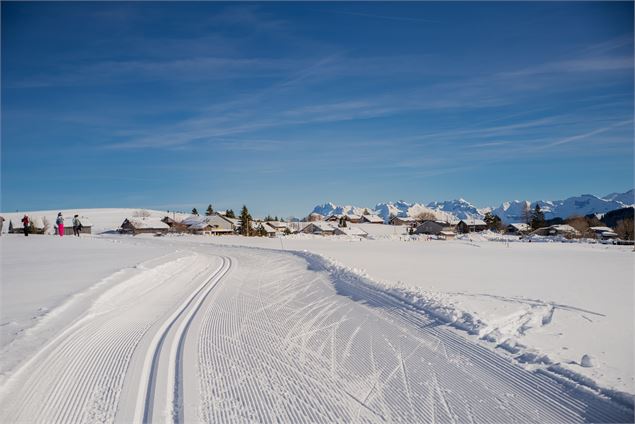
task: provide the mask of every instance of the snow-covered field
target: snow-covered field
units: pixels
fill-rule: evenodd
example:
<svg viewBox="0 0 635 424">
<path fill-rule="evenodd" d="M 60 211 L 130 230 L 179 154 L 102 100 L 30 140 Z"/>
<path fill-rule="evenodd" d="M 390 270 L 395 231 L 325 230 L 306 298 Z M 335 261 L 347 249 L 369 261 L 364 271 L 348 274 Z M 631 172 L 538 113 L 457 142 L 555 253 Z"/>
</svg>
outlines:
<svg viewBox="0 0 635 424">
<path fill-rule="evenodd" d="M 633 251 L 625 247 L 573 244 L 412 240 L 395 227 L 366 225 L 374 241 L 343 237 L 327 238 L 299 235 L 279 239 L 197 236 L 138 237 L 110 235 L 77 238 L 69 237 L 3 235 L 0 241 L 2 251 L 0 421 L 172 421 L 379 421 L 532 422 L 633 421 Z M 122 216 L 89 217 L 105 231 L 119 225 Z"/>
<path fill-rule="evenodd" d="M 211 243 L 244 245 L 312 252 L 327 258 L 334 265 L 367 278 L 380 289 L 388 291 L 432 314 L 486 340 L 500 351 L 505 349 L 526 363 L 563 368 L 591 379 L 600 386 L 630 393 L 634 393 L 635 375 L 633 364 L 634 306 L 633 280 L 634 276 L 632 247 L 560 243 L 518 243 L 421 240 L 412 241 L 404 235 L 385 239 L 367 240 L 339 237 L 294 236 L 281 239 L 230 237 L 204 239 Z M 583 367 L 580 362 L 585 354 L 593 359 L 593 367 Z"/>
</svg>

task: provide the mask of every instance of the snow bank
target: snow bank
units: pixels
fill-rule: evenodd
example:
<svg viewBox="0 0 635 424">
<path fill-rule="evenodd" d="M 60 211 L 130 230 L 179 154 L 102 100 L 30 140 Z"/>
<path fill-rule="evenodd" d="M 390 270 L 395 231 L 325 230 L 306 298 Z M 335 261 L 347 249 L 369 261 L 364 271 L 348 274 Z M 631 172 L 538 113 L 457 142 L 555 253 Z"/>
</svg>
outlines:
<svg viewBox="0 0 635 424">
<path fill-rule="evenodd" d="M 92 237 L 74 237 L 3 235 L 0 239 L 0 268 L 1 272 L 0 291 L 0 375 L 4 374 L 27 354 L 43 343 L 90 305 L 92 301 L 99 293 L 117 282 L 117 276 L 133 272 L 137 264 L 173 251 L 171 247 L 158 245 L 141 247 L 135 242 L 123 243 L 119 240 L 104 240 Z"/>
<path fill-rule="evenodd" d="M 460 304 L 454 304 L 444 295 L 407 286 L 401 283 L 392 283 L 375 280 L 362 270 L 345 266 L 331 259 L 305 250 L 292 252 L 308 260 L 311 269 L 327 271 L 336 281 L 341 280 L 349 284 L 358 284 L 374 290 L 378 290 L 402 302 L 408 307 L 412 307 L 434 317 L 447 324 L 476 336 L 486 342 L 491 342 L 492 347 L 499 348 L 509 353 L 517 363 L 523 364 L 531 369 L 542 366 L 541 371 L 561 381 L 565 379 L 571 384 L 576 386 L 580 385 L 609 397 L 631 408 L 633 407 L 633 397 L 631 393 L 611 388 L 604 387 L 594 379 L 581 372 L 580 368 L 592 368 L 595 364 L 591 356 L 585 353 L 579 362 L 557 363 L 547 354 L 517 342 L 514 336 L 524 334 L 528 329 L 546 326 L 551 323 L 556 305 L 543 303 L 536 301 L 523 313 L 516 312 L 495 322 L 485 322 L 471 313 L 461 309 Z"/>
</svg>

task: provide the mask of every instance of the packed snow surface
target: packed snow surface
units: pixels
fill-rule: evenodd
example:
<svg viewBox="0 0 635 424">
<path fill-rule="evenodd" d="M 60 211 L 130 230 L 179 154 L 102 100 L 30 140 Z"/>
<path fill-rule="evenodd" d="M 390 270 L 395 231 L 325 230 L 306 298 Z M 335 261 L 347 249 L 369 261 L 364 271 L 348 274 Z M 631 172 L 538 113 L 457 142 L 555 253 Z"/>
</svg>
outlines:
<svg viewBox="0 0 635 424">
<path fill-rule="evenodd" d="M 301 234 L 281 239 L 229 237 L 203 239 L 211 243 L 259 246 L 317 253 L 338 265 L 375 281 L 377 287 L 397 294 L 444 320 L 504 350 L 524 356 L 525 362 L 550 364 L 558 363 L 604 387 L 634 394 L 633 338 L 634 330 L 633 318 L 634 304 L 633 286 L 634 276 L 632 247 L 627 247 L 573 243 L 543 243 L 493 242 L 482 236 L 471 235 L 465 240 L 444 241 L 408 236 L 394 227 L 360 224 L 372 240 L 355 237 L 326 237 Z M 585 353 L 595 357 L 597 365 L 592 368 L 580 367 L 580 360 Z"/>
<path fill-rule="evenodd" d="M 632 342 L 632 252 L 624 248 L 546 243 L 514 243 L 461 240 L 446 242 L 406 236 L 401 228 L 368 224 L 360 226 L 372 239 L 344 236 L 327 238 L 305 235 L 270 239 L 233 236 L 129 236 L 69 237 L 4 235 L 0 240 L 2 252 L 2 323 L 17 323 L 2 346 L 2 371 L 0 375 L 0 421 L 123 422 L 158 422 L 277 421 L 290 422 L 383 421 L 421 422 L 633 422 L 632 399 L 623 393 L 633 393 Z M 35 312 L 39 317 L 26 325 L 24 319 Z"/>
</svg>

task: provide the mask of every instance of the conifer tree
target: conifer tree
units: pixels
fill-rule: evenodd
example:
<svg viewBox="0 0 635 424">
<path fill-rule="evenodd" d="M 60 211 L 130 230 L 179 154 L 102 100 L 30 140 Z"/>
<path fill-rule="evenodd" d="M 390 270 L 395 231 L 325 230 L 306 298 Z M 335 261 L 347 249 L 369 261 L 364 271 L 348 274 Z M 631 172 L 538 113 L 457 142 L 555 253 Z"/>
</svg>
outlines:
<svg viewBox="0 0 635 424">
<path fill-rule="evenodd" d="M 543 227 L 544 227 L 545 223 L 544 213 L 541 210 L 540 206 L 537 203 L 534 210 L 531 214 L 531 219 L 530 224 L 533 230 Z"/>
<path fill-rule="evenodd" d="M 236 219 L 234 211 L 231 209 L 227 209 L 225 216 L 228 218 L 231 218 Z"/>
<path fill-rule="evenodd" d="M 209 204 L 206 210 L 206 216 L 209 216 L 213 215 L 214 212 L 211 204 Z"/>
<path fill-rule="evenodd" d="M 251 234 L 251 224 L 252 218 L 246 206 L 247 205 L 243 205 L 240 216 L 241 224 L 240 234 L 246 236 L 250 236 Z"/>
<path fill-rule="evenodd" d="M 196 208 L 194 207 L 192 210 L 192 215 L 198 215 L 198 212 Z"/>
<path fill-rule="evenodd" d="M 486 224 L 488 229 L 496 230 L 500 230 L 502 227 L 502 223 L 501 218 L 496 215 L 492 214 L 491 212 L 487 212 L 484 217 L 483 219 Z"/>
</svg>

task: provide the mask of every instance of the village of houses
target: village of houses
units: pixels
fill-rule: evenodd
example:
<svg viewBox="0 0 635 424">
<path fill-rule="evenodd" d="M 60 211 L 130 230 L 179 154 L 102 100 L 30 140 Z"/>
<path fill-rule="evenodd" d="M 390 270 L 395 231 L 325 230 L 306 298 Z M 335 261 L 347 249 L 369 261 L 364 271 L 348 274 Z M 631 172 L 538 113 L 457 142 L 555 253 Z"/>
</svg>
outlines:
<svg viewBox="0 0 635 424">
<path fill-rule="evenodd" d="M 404 216 L 392 216 L 386 223 L 381 216 L 367 212 L 359 215 L 351 214 L 337 214 L 326 216 L 313 212 L 302 221 L 266 220 L 257 219 L 249 221 L 250 231 L 243 231 L 241 220 L 221 212 L 215 212 L 203 215 L 194 214 L 187 216 L 181 214 L 169 213 L 161 219 L 143 210 L 139 210 L 124 219 L 119 228 L 113 229 L 109 232 L 134 235 L 143 234 L 153 234 L 159 236 L 170 234 L 187 234 L 217 236 L 237 234 L 266 237 L 279 237 L 295 234 L 301 234 L 317 236 L 346 236 L 358 238 L 371 238 L 376 232 L 369 229 L 376 226 L 390 226 L 395 234 L 415 236 L 427 236 L 425 239 L 448 240 L 464 234 L 485 232 L 491 230 L 485 220 L 470 218 L 451 221 L 435 219 L 431 216 L 408 217 Z M 535 229 L 525 223 L 512 223 L 498 228 L 496 233 L 531 240 L 537 237 L 564 240 L 585 238 L 605 242 L 617 242 L 618 236 L 611 227 L 604 226 L 590 227 L 588 233 L 584 235 L 570 225 L 564 224 L 551 225 Z M 58 234 L 57 225 L 50 225 L 47 217 L 31 217 L 30 233 L 39 234 L 51 233 Z M 93 233 L 93 226 L 89 216 L 81 216 L 81 234 L 89 234 Z M 22 223 L 9 221 L 8 233 L 23 233 Z M 73 235 L 72 218 L 65 218 L 64 235 Z"/>
</svg>

